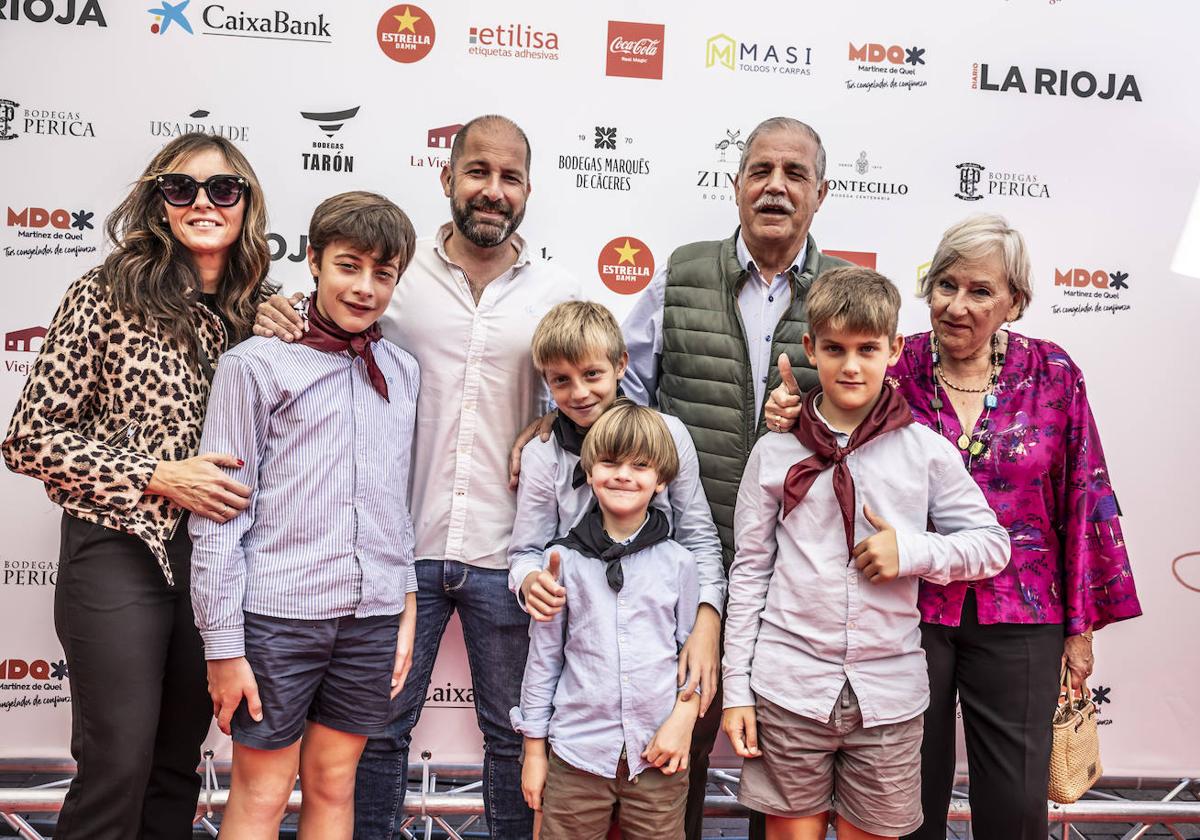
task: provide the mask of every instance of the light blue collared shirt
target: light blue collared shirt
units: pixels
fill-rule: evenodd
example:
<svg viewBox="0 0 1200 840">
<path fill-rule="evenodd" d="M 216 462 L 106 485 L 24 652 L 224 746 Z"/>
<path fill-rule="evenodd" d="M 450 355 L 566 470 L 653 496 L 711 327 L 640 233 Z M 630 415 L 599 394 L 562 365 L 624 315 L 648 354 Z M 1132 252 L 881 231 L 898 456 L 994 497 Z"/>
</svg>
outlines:
<svg viewBox="0 0 1200 840">
<path fill-rule="evenodd" d="M 509 585 L 520 601 L 519 587 L 528 573 L 542 569 L 543 550 L 553 539 L 566 535 L 589 510 L 594 498 L 589 484 L 572 487 L 574 472 L 580 457 L 564 450 L 553 436 L 545 443 L 536 436 L 522 449 L 520 480 L 517 493 L 517 509 L 509 555 Z M 673 538 L 693 554 L 698 569 L 700 600 L 723 614 L 726 586 L 720 541 L 700 479 L 698 458 L 689 432 L 679 419 L 668 415 L 661 415 L 674 441 L 679 459 L 679 473 L 663 492 L 655 495 L 652 504 L 667 514 Z"/>
<path fill-rule="evenodd" d="M 696 562 L 687 549 L 670 539 L 621 558 L 624 586 L 619 594 L 608 586 L 604 562 L 558 545 L 544 553 L 545 564 L 552 549 L 561 555 L 561 581 L 569 593 L 567 605 L 550 622 L 531 622 L 529 654 L 523 680 L 520 705 L 509 712 L 514 729 L 528 738 L 548 738 L 555 753 L 571 766 L 605 778 L 614 778 L 624 749 L 631 779 L 651 766 L 641 754 L 674 708 L 677 696 L 678 652 L 692 630 L 698 606 Z"/>
<path fill-rule="evenodd" d="M 317 619 L 395 615 L 403 611 L 406 592 L 417 590 L 413 563 L 414 537 L 408 497 L 419 374 L 414 357 L 384 339 L 374 343 L 371 352 L 387 380 L 390 402 L 371 386 L 363 358 L 265 338 L 251 338 L 222 355 L 215 375 L 199 451 L 232 453 L 245 461 L 242 468 L 227 471 L 232 478 L 253 487 L 249 508 L 223 524 L 193 515 L 188 522 L 192 539 L 191 586 L 193 609 L 208 660 L 244 655 L 243 616 L 245 611 L 278 618 Z"/>
<path fill-rule="evenodd" d="M 792 292 L 788 274 L 802 272 L 807 256 L 807 239 L 788 269 L 767 281 L 761 274 L 739 231 L 735 244 L 738 263 L 752 275 L 743 285 L 738 297 L 739 310 L 742 318 L 758 408 L 763 405 L 771 362 L 771 348 L 775 330 L 791 303 Z M 657 406 L 657 391 L 662 349 L 663 315 L 669 263 L 664 263 L 657 270 L 651 282 L 622 325 L 629 355 L 629 364 L 622 382 L 624 392 L 639 404 Z"/>
</svg>

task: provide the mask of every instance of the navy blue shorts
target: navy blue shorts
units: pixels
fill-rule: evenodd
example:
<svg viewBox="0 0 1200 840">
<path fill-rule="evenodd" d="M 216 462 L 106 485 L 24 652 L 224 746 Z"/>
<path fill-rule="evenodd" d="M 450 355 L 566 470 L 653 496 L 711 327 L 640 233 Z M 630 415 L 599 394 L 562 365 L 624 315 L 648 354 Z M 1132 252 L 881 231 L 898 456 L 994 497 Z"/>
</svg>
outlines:
<svg viewBox="0 0 1200 840">
<path fill-rule="evenodd" d="M 250 716 L 244 699 L 230 722 L 235 742 L 257 749 L 281 749 L 294 743 L 302 737 L 307 719 L 339 731 L 368 736 L 382 733 L 389 719 L 391 685 L 400 615 L 359 618 L 352 616 L 322 620 L 291 619 L 270 617 L 246 612 L 244 616 L 245 654 L 256 679 L 264 718 L 256 723 Z"/>
</svg>

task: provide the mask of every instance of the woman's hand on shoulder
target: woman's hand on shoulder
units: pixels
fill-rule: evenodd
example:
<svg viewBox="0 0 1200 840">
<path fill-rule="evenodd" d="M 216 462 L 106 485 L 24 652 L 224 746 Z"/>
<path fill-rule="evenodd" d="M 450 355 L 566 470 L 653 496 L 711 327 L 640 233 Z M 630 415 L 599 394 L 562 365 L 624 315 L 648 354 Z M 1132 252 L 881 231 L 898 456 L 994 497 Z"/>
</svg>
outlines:
<svg viewBox="0 0 1200 840">
<path fill-rule="evenodd" d="M 306 297 L 303 292 L 296 292 L 289 298 L 279 294 L 272 295 L 269 299 L 259 304 L 253 331 L 255 335 L 265 337 L 276 337 L 286 342 L 299 340 L 307 329 L 307 325 L 294 306 Z"/>
</svg>

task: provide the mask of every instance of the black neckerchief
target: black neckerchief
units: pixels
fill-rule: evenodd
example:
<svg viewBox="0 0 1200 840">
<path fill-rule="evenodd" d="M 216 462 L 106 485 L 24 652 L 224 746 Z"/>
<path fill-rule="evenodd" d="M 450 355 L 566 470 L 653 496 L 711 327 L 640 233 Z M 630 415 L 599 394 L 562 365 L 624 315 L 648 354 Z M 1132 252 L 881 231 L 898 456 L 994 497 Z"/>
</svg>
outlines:
<svg viewBox="0 0 1200 840">
<path fill-rule="evenodd" d="M 579 457 L 584 439 L 587 433 L 587 429 L 580 429 L 574 422 L 570 420 L 560 408 L 552 425 L 553 434 L 559 446 L 565 451 Z M 572 488 L 576 489 L 586 483 L 586 475 L 581 462 L 577 462 L 573 472 L 572 481 Z M 616 390 L 616 398 L 622 398 L 624 394 L 619 384 Z"/>
<path fill-rule="evenodd" d="M 565 536 L 554 540 L 547 546 L 560 545 L 572 549 L 585 556 L 600 559 L 606 564 L 605 574 L 610 588 L 617 592 L 621 591 L 624 581 L 620 560 L 624 556 L 655 545 L 668 539 L 670 530 L 666 515 L 659 508 L 649 507 L 647 520 L 636 536 L 627 543 L 615 543 L 604 530 L 602 512 L 596 502 L 579 523 Z"/>
</svg>

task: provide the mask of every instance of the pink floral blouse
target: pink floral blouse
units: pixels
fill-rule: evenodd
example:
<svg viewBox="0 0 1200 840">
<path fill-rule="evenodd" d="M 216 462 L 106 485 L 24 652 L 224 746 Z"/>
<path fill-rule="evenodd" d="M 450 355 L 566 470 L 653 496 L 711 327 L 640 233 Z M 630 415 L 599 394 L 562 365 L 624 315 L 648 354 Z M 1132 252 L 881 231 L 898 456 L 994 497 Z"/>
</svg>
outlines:
<svg viewBox="0 0 1200 840">
<path fill-rule="evenodd" d="M 918 600 L 923 620 L 934 624 L 958 626 L 968 584 L 976 589 L 979 623 L 1063 623 L 1066 636 L 1142 614 L 1119 521 L 1120 510 L 1109 477 L 1098 433 L 1087 399 L 1083 376 L 1067 354 L 1054 343 L 1010 333 L 1007 353 L 995 392 L 997 406 L 991 411 L 987 431 L 972 430 L 988 447 L 971 461 L 970 470 L 1012 540 L 1011 562 L 997 577 L 971 584 L 959 581 L 943 587 L 922 581 Z M 917 421 L 937 431 L 939 412 L 933 408 L 933 374 L 929 332 L 908 337 L 901 358 L 889 372 L 889 379 L 906 398 Z M 942 433 L 953 442 L 959 439 L 962 429 L 944 391 L 939 388 Z"/>
</svg>

